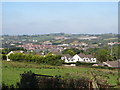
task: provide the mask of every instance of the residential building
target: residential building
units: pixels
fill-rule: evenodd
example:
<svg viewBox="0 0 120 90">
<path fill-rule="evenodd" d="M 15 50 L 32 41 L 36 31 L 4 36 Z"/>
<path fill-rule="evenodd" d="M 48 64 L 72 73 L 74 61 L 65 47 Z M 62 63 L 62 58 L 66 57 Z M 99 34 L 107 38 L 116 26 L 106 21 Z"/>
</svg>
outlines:
<svg viewBox="0 0 120 90">
<path fill-rule="evenodd" d="M 5 56 L 7 57 L 7 61 L 10 61 L 9 56 L 10 54 L 19 53 L 23 53 L 25 51 L 11 51 Z"/>
<path fill-rule="evenodd" d="M 62 56 L 61 59 L 65 61 L 67 63 L 72 63 L 81 62 L 92 63 L 96 63 L 97 62 L 95 57 L 94 57 L 91 55 L 77 54 L 73 56 L 73 57 L 67 54 L 67 55 Z"/>
<path fill-rule="evenodd" d="M 95 64 L 91 66 L 103 66 L 116 68 L 120 68 L 120 60 L 117 60 L 113 61 L 107 61 L 99 64 Z"/>
</svg>

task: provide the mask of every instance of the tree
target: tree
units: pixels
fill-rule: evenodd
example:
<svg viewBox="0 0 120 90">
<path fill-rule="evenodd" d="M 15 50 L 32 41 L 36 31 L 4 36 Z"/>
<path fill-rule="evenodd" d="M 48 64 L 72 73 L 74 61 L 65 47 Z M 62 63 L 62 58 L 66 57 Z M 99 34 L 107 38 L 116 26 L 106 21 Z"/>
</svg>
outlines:
<svg viewBox="0 0 120 90">
<path fill-rule="evenodd" d="M 88 48 L 86 52 L 83 53 L 86 54 L 90 54 L 94 55 L 98 50 L 100 48 L 89 48 L 89 50 Z"/>
<path fill-rule="evenodd" d="M 108 60 L 109 60 L 109 56 L 110 56 L 108 51 L 105 49 L 101 49 L 97 51 L 96 56 L 97 60 L 101 61 L 99 62 L 104 62 Z"/>
<path fill-rule="evenodd" d="M 38 88 L 38 83 L 37 85 L 38 81 L 35 75 L 35 74 L 30 71 L 27 72 L 23 72 L 25 73 L 21 74 L 21 79 L 19 84 L 18 82 L 18 87 L 21 88 Z"/>
<path fill-rule="evenodd" d="M 76 53 L 72 50 L 70 49 L 66 49 L 61 53 L 66 54 L 68 54 L 72 56 L 76 55 L 74 54 Z"/>
<path fill-rule="evenodd" d="M 61 52 L 64 54 L 68 54 L 72 56 L 76 55 L 74 54 L 79 54 L 80 52 L 84 52 L 76 48 L 72 48 L 70 49 L 66 49 L 63 51 Z"/>
<path fill-rule="evenodd" d="M 116 60 L 120 58 L 120 46 L 119 45 L 117 46 L 113 46 L 112 51 L 112 55 L 114 58 L 114 60 Z"/>
<path fill-rule="evenodd" d="M 30 54 L 16 53 L 13 54 L 13 53 L 9 55 L 9 59 L 13 60 L 14 61 L 24 61 L 22 60 L 29 62 L 33 62 L 46 64 L 55 65 L 62 65 L 63 61 L 61 60 L 61 56 L 57 55 L 53 55 L 52 53 L 48 53 L 45 57 L 43 56 L 36 55 Z"/>
</svg>

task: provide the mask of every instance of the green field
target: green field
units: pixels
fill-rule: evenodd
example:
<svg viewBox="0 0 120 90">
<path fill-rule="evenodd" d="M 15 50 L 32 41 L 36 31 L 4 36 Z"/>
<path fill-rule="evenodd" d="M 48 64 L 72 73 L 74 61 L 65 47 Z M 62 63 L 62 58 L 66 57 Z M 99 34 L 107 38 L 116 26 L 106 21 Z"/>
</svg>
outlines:
<svg viewBox="0 0 120 90">
<path fill-rule="evenodd" d="M 34 63 L 22 62 L 16 62 L 10 61 L 12 62 L 2 61 L 2 80 L 5 84 L 9 85 L 14 84 L 15 86 L 16 82 L 19 82 L 20 78 L 20 73 L 21 75 L 24 71 L 28 71 L 30 70 L 36 74 L 49 75 L 55 76 L 56 75 L 60 75 L 64 78 L 68 78 L 66 79 L 73 78 L 77 78 L 86 77 L 90 79 L 94 78 L 93 77 L 91 74 L 91 72 L 92 72 L 97 75 L 99 76 L 97 78 L 103 79 L 107 79 L 109 84 L 113 85 L 117 85 L 118 79 L 117 81 L 118 75 L 118 74 L 117 70 L 113 70 L 101 69 L 86 67 L 81 66 L 77 67 L 72 67 L 58 66 L 42 65 Z"/>
</svg>

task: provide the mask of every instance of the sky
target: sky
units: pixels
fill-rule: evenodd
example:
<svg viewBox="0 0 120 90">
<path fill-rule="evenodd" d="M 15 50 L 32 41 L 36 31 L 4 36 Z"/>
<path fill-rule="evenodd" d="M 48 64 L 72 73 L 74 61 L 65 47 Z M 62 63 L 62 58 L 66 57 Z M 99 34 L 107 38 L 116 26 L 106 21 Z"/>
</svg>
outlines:
<svg viewBox="0 0 120 90">
<path fill-rule="evenodd" d="M 61 33 L 78 34 L 92 34 L 111 33 L 118 33 L 118 3 L 116 2 L 5 2 L 3 3 L 2 4 L 2 33 L 6 35 L 21 35 L 25 34 L 29 35 L 40 34 L 56 33 L 63 32 Z"/>
</svg>

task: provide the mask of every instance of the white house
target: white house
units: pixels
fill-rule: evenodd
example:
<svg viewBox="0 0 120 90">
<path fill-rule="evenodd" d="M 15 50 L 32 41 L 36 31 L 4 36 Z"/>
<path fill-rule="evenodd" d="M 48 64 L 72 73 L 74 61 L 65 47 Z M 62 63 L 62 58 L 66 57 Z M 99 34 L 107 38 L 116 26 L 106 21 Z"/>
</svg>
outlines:
<svg viewBox="0 0 120 90">
<path fill-rule="evenodd" d="M 96 63 L 96 58 L 91 55 L 79 54 L 79 55 L 83 60 L 83 62 L 94 63 Z"/>
<path fill-rule="evenodd" d="M 76 61 L 83 62 L 83 60 L 80 56 L 76 54 L 77 55 L 74 55 L 72 59 L 73 59 L 73 62 L 78 62 Z"/>
<path fill-rule="evenodd" d="M 95 58 L 91 55 L 79 54 L 77 54 L 72 57 L 69 55 L 66 56 L 65 54 L 63 57 L 60 58 L 63 60 L 67 63 L 71 63 L 82 62 L 92 63 L 96 63 L 96 58 Z"/>
<path fill-rule="evenodd" d="M 7 57 L 7 61 L 10 61 L 9 56 L 9 55 L 13 53 L 13 54 L 16 53 L 23 53 L 25 51 L 11 51 L 5 56 Z"/>
<path fill-rule="evenodd" d="M 67 63 L 73 62 L 72 58 L 73 57 L 68 54 L 66 54 L 62 56 L 61 59 L 63 60 Z"/>
</svg>

